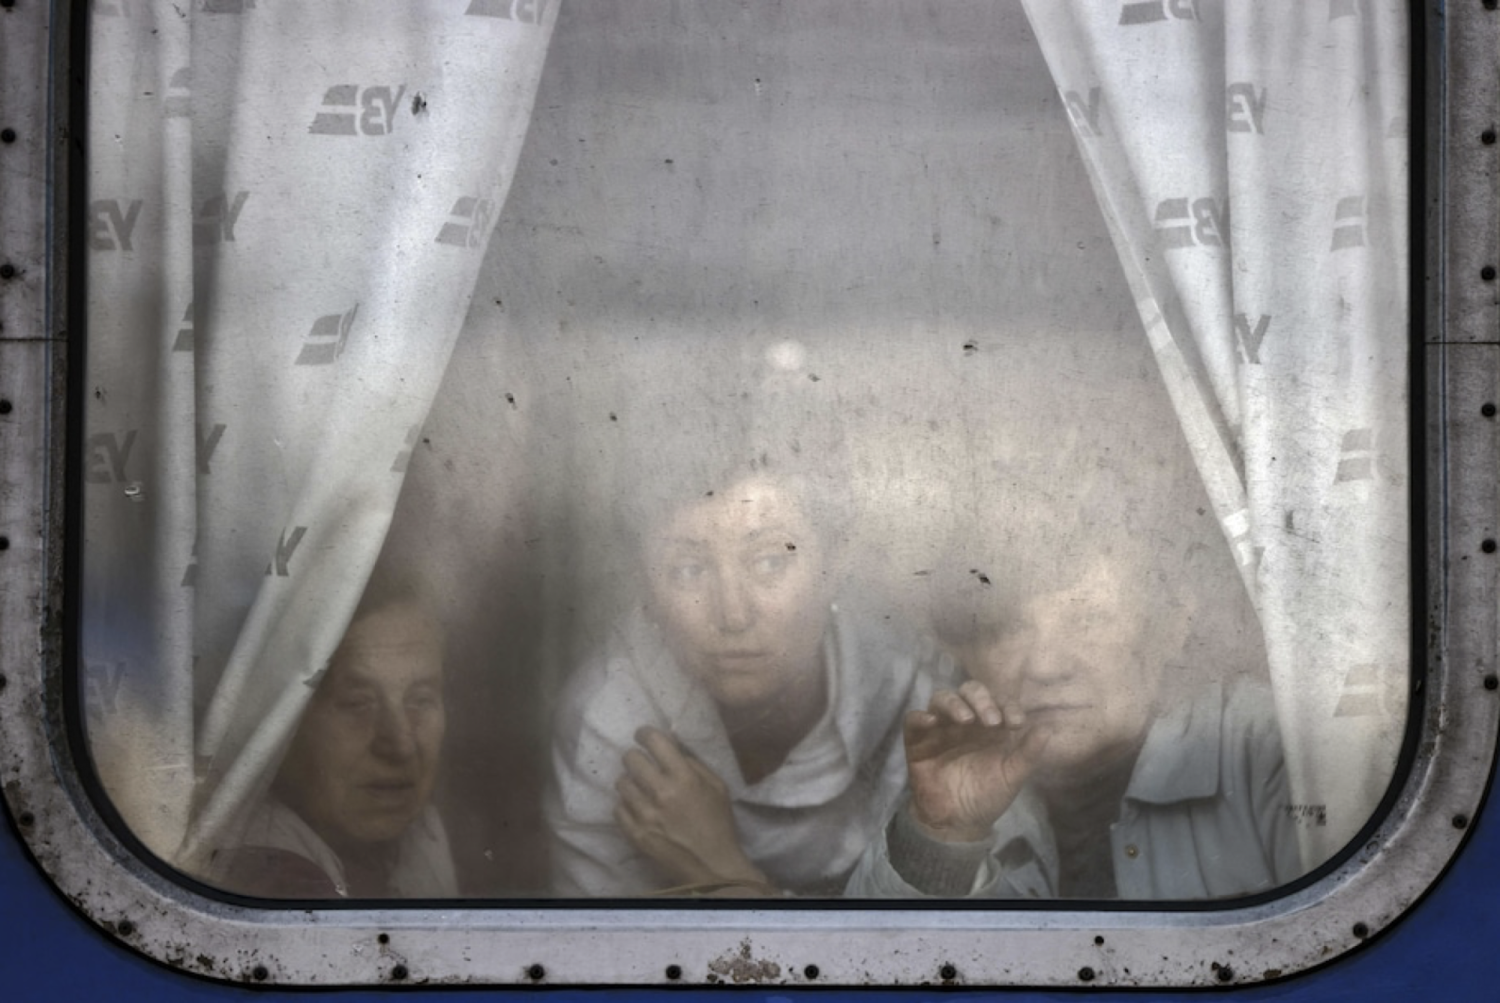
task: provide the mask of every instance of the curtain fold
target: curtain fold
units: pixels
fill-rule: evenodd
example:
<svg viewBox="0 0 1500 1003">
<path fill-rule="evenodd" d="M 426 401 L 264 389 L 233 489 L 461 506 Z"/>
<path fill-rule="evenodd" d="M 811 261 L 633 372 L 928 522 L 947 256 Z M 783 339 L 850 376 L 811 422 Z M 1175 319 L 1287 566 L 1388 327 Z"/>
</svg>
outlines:
<svg viewBox="0 0 1500 1003">
<path fill-rule="evenodd" d="M 1407 384 L 1409 325 L 1407 278 L 1409 29 L 1406 5 L 1389 0 L 1230 3 L 1190 0 L 1097 3 L 1027 0 L 1025 4 L 1075 133 L 1174 407 L 1263 627 L 1295 801 L 1285 809 L 1299 825 L 1307 866 L 1314 867 L 1346 844 L 1369 817 L 1391 778 L 1405 719 L 1409 663 Z"/>
<path fill-rule="evenodd" d="M 197 871 L 264 790 L 308 697 L 347 625 L 384 541 L 408 463 L 468 309 L 486 245 L 518 162 L 556 12 L 556 0 L 290 3 L 279 0 L 206 0 L 200 3 L 94 3 L 91 20 L 88 454 L 83 649 L 87 733 L 106 788 L 128 826 L 158 855 Z"/>
</svg>

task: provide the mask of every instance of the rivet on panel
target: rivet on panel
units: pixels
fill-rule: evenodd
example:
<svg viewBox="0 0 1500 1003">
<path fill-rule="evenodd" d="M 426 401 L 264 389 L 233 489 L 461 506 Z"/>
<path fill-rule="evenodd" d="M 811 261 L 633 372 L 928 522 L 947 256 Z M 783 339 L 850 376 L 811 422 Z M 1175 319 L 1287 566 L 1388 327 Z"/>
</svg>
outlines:
<svg viewBox="0 0 1500 1003">
<path fill-rule="evenodd" d="M 533 964 L 528 967 L 527 972 L 528 977 L 534 981 L 540 981 L 546 976 L 545 968 L 540 964 Z"/>
<path fill-rule="evenodd" d="M 10 414 L 13 409 L 13 403 L 7 399 L 5 400 L 0 400 L 0 415 Z"/>
<path fill-rule="evenodd" d="M 398 964 L 391 969 L 390 976 L 393 981 L 403 981 L 407 979 L 409 973 L 405 965 Z"/>
<path fill-rule="evenodd" d="M 1230 982 L 1234 977 L 1233 969 L 1228 965 L 1215 965 L 1217 978 L 1221 982 Z"/>
<path fill-rule="evenodd" d="M 806 979 L 810 980 L 815 980 L 819 978 L 820 972 L 819 966 L 815 964 L 808 964 L 804 969 L 803 973 Z"/>
<path fill-rule="evenodd" d="M 1494 538 L 1485 538 L 1481 544 L 1481 550 L 1487 554 L 1491 554 L 1495 552 L 1497 548 L 1497 544 Z"/>
<path fill-rule="evenodd" d="M 7 127 L 0 130 L 0 141 L 6 144 L 10 144 L 15 142 L 17 138 L 17 134 L 14 129 Z"/>
<path fill-rule="evenodd" d="M 9 537 L 0 536 L 0 551 L 8 550 L 10 545 Z"/>
<path fill-rule="evenodd" d="M 134 923 L 128 919 L 122 919 L 116 923 L 115 929 L 118 934 L 123 937 L 129 937 L 133 935 L 135 931 Z"/>
<path fill-rule="evenodd" d="M 1095 972 L 1090 966 L 1084 966 L 1078 970 L 1077 976 L 1080 981 L 1087 982 L 1092 982 L 1095 977 Z"/>
<path fill-rule="evenodd" d="M 1357 938 L 1362 940 L 1368 937 L 1369 933 L 1368 926 L 1363 922 L 1356 922 L 1353 927 L 1353 933 Z"/>
<path fill-rule="evenodd" d="M 1489 145 L 1493 145 L 1496 141 L 1496 134 L 1495 130 L 1491 128 L 1483 131 L 1480 136 L 1482 144 Z"/>
<path fill-rule="evenodd" d="M 1487 418 L 1492 418 L 1497 414 L 1496 404 L 1487 402 L 1481 406 L 1481 414 Z"/>
<path fill-rule="evenodd" d="M 1484 688 L 1489 691 L 1494 691 L 1500 688 L 1500 678 L 1493 674 L 1487 674 L 1483 681 Z"/>
<path fill-rule="evenodd" d="M 14 278 L 17 273 L 15 266 L 10 263 L 0 264 L 0 279 L 8 280 Z"/>
<path fill-rule="evenodd" d="M 1481 268 L 1480 276 L 1482 280 L 1488 282 L 1493 281 L 1496 277 L 1496 270 L 1494 266 L 1488 265 Z"/>
<path fill-rule="evenodd" d="M 950 963 L 941 965 L 939 972 L 939 976 L 944 981 L 951 981 L 957 978 L 957 971 L 955 966 Z"/>
<path fill-rule="evenodd" d="M 1454 828 L 1462 830 L 1466 828 L 1469 823 L 1468 817 L 1462 813 L 1454 815 L 1451 821 Z"/>
<path fill-rule="evenodd" d="M 23 811 L 17 815 L 17 821 L 20 826 L 24 828 L 29 828 L 34 824 L 35 820 L 34 815 L 29 811 Z"/>
<path fill-rule="evenodd" d="M 262 965 L 256 965 L 252 971 L 252 976 L 255 981 L 265 981 L 269 976 L 268 969 Z"/>
<path fill-rule="evenodd" d="M 665 972 L 665 977 L 670 981 L 677 981 L 681 979 L 682 975 L 682 970 L 680 966 L 676 964 L 671 964 L 666 967 Z"/>
</svg>

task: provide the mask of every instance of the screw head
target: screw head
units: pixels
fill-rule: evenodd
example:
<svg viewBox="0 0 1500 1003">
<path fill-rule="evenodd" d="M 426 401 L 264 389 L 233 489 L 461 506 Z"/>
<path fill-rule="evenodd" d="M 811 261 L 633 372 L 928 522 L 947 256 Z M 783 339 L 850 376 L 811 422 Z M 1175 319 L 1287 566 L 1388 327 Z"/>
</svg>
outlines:
<svg viewBox="0 0 1500 1003">
<path fill-rule="evenodd" d="M 540 964 L 533 964 L 528 967 L 527 972 L 528 977 L 534 981 L 539 981 L 545 977 L 545 968 Z"/>
<path fill-rule="evenodd" d="M 665 972 L 665 977 L 670 981 L 678 981 L 682 976 L 682 970 L 680 966 L 676 964 L 671 964 L 666 967 Z"/>
<path fill-rule="evenodd" d="M 15 266 L 10 263 L 0 264 L 0 279 L 4 279 L 8 280 L 14 278 L 17 273 Z"/>
<path fill-rule="evenodd" d="M 809 980 L 816 980 L 820 974 L 819 966 L 815 964 L 808 964 L 804 969 L 803 975 Z"/>
<path fill-rule="evenodd" d="M 13 409 L 13 403 L 9 400 L 0 400 L 0 415 L 10 414 Z"/>
<path fill-rule="evenodd" d="M 1488 402 L 1481 406 L 1481 414 L 1487 418 L 1493 418 L 1497 412 L 1496 404 Z"/>
<path fill-rule="evenodd" d="M 1362 940 L 1368 937 L 1369 933 L 1368 926 L 1363 922 L 1356 922 L 1353 927 L 1353 932 L 1356 937 Z"/>
<path fill-rule="evenodd" d="M 1496 270 L 1494 266 L 1486 265 L 1481 270 L 1480 275 L 1482 280 L 1488 282 L 1493 281 L 1496 277 Z"/>
<path fill-rule="evenodd" d="M 1077 976 L 1080 981 L 1087 982 L 1093 982 L 1096 972 L 1089 966 L 1084 966 L 1078 970 Z"/>
<path fill-rule="evenodd" d="M 955 966 L 950 963 L 941 965 L 939 972 L 940 978 L 944 981 L 951 981 L 957 977 L 957 971 Z"/>
<path fill-rule="evenodd" d="M 408 970 L 405 965 L 398 964 L 393 967 L 390 974 L 391 979 L 395 981 L 402 981 L 406 980 L 409 974 Z"/>
<path fill-rule="evenodd" d="M 1481 549 L 1484 553 L 1489 554 L 1494 553 L 1497 548 L 1497 544 L 1494 538 L 1487 538 L 1481 542 Z"/>
<path fill-rule="evenodd" d="M 1466 829 L 1469 822 L 1468 818 L 1464 813 L 1459 813 L 1454 815 L 1451 821 L 1454 828 L 1461 830 Z"/>
<path fill-rule="evenodd" d="M 1486 145 L 1493 145 L 1496 141 L 1496 131 L 1492 128 L 1482 131 L 1480 138 L 1482 143 Z"/>
<path fill-rule="evenodd" d="M 268 969 L 262 965 L 256 965 L 252 970 L 252 978 L 257 981 L 265 981 L 269 975 Z"/>
<path fill-rule="evenodd" d="M 7 127 L 0 130 L 0 141 L 7 144 L 14 143 L 17 138 L 17 134 L 14 129 Z"/>
</svg>

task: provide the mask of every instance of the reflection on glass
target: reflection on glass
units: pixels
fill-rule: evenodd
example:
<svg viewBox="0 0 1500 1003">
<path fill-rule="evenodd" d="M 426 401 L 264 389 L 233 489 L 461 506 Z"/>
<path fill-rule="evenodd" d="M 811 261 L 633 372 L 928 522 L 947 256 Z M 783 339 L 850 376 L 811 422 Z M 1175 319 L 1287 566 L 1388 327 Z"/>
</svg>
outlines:
<svg viewBox="0 0 1500 1003">
<path fill-rule="evenodd" d="M 92 6 L 81 666 L 85 732 L 103 789 L 130 831 L 163 861 L 219 887 L 270 898 L 900 897 L 1195 899 L 1261 892 L 1323 864 L 1365 825 L 1390 780 L 1407 711 L 1407 11 L 1402 3 L 802 2 L 476 4 L 344 1 L 194 4 Z"/>
</svg>

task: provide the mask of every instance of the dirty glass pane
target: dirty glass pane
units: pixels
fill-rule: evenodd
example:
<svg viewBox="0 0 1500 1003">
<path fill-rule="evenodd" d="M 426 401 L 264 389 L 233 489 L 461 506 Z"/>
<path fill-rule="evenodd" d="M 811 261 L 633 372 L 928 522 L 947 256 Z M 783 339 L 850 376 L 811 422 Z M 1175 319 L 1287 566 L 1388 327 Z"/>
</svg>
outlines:
<svg viewBox="0 0 1500 1003">
<path fill-rule="evenodd" d="M 82 660 L 84 722 L 99 781 L 126 830 L 167 864 L 218 889 L 267 898 L 658 898 L 662 896 L 1188 900 L 1258 894 L 1331 858 L 1368 821 L 1390 778 L 1405 722 L 1408 669 L 1408 26 L 1404 5 L 1183 0 L 1101 3 L 478 0 L 420 3 L 206 1 L 91 5 Z"/>
</svg>

